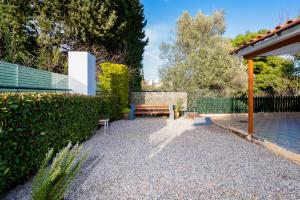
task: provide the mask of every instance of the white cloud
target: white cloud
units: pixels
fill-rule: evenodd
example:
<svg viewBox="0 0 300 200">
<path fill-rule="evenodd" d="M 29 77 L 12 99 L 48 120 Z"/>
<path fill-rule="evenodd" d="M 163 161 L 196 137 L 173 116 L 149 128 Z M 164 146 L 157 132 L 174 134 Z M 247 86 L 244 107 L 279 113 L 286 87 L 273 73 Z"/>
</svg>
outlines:
<svg viewBox="0 0 300 200">
<path fill-rule="evenodd" d="M 169 41 L 171 34 L 172 26 L 165 24 L 157 24 L 145 28 L 146 35 L 149 39 L 149 43 L 146 47 L 145 50 L 143 63 L 144 65 L 144 75 L 146 80 L 158 80 L 158 71 L 159 67 L 163 64 L 163 62 L 159 57 L 159 52 L 160 54 L 159 48 L 160 44 L 164 41 Z"/>
</svg>

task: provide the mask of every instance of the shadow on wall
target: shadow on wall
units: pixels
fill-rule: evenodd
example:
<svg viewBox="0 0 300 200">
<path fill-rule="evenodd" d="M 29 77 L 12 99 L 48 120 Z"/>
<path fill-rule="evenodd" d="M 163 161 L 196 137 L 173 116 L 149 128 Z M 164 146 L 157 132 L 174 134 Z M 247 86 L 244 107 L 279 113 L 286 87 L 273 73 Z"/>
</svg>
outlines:
<svg viewBox="0 0 300 200">
<path fill-rule="evenodd" d="M 87 88 L 88 86 L 87 85 L 79 81 L 74 79 L 74 78 L 69 77 L 69 88 L 72 89 L 71 93 L 82 94 L 87 94 L 88 90 L 87 92 Z M 76 88 L 76 90 L 73 89 Z"/>
<path fill-rule="evenodd" d="M 68 84 L 69 86 L 68 80 L 68 76 L 61 74 L 53 73 L 51 74 L 52 78 L 51 84 L 53 88 L 69 89 Z"/>
</svg>

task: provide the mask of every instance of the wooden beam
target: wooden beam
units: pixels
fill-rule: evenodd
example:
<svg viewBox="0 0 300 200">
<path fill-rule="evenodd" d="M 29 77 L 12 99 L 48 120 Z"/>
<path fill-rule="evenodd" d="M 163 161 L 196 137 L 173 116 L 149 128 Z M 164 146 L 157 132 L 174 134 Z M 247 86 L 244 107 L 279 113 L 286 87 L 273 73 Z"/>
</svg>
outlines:
<svg viewBox="0 0 300 200">
<path fill-rule="evenodd" d="M 254 131 L 254 97 L 253 93 L 254 89 L 254 82 L 253 65 L 253 60 L 252 58 L 247 60 L 248 66 L 248 134 L 252 135 Z"/>
</svg>

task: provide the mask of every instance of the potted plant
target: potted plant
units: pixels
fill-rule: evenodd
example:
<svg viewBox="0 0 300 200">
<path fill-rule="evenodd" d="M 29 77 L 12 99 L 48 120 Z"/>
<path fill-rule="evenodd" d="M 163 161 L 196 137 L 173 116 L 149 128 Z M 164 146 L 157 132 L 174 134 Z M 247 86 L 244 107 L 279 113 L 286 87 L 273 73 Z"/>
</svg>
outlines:
<svg viewBox="0 0 300 200">
<path fill-rule="evenodd" d="M 175 117 L 176 119 L 180 117 L 181 115 L 182 110 L 183 112 L 183 103 L 181 99 L 178 99 L 175 106 Z"/>
<path fill-rule="evenodd" d="M 124 108 L 122 109 L 123 119 L 128 120 L 129 118 L 129 114 L 131 110 L 130 109 L 126 107 L 127 108 Z"/>
</svg>

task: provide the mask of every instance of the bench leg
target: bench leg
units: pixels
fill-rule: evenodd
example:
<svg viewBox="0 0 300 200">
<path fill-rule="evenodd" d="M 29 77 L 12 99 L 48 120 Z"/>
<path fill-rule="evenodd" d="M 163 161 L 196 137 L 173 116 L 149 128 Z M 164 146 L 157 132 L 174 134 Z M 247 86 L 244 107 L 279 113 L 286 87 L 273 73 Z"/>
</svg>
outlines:
<svg viewBox="0 0 300 200">
<path fill-rule="evenodd" d="M 174 106 L 175 105 L 169 105 L 169 119 L 171 120 L 175 120 Z"/>
<path fill-rule="evenodd" d="M 105 122 L 105 132 L 108 132 L 108 126 L 109 126 L 108 122 Z"/>
</svg>

